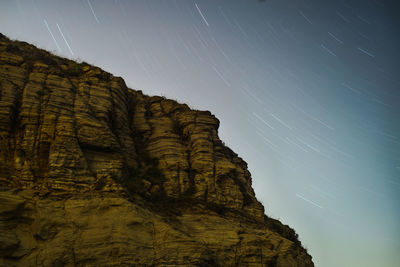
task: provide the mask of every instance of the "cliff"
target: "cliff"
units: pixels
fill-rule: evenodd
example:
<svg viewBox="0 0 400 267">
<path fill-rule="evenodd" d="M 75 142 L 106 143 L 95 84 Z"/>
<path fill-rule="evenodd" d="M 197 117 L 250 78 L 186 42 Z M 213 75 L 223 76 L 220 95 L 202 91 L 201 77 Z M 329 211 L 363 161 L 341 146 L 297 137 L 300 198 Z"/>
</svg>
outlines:
<svg viewBox="0 0 400 267">
<path fill-rule="evenodd" d="M 251 185 L 251 176 L 244 161 L 218 138 L 219 121 L 208 111 L 191 110 L 187 105 L 158 96 L 151 97 L 127 87 L 123 80 L 86 63 L 79 63 L 55 56 L 24 42 L 12 41 L 0 34 L 0 266 L 166 266 L 313 266 L 311 258 L 298 240 L 294 230 L 264 215 L 264 208 L 257 200 Z"/>
</svg>

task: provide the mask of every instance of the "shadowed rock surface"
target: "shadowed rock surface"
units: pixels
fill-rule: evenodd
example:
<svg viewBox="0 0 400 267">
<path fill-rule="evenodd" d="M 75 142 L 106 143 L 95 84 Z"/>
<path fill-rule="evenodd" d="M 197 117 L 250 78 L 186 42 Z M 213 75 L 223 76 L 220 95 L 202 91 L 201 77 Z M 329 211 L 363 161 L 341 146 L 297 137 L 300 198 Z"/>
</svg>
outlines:
<svg viewBox="0 0 400 267">
<path fill-rule="evenodd" d="M 151 97 L 127 87 L 123 80 L 86 63 L 79 63 L 58 57 L 24 42 L 11 41 L 0 34 L 0 266 L 166 266 L 313 266 L 311 257 L 301 245 L 294 230 L 265 215 L 263 206 L 258 202 L 251 186 L 251 176 L 244 161 L 218 138 L 219 121 L 208 111 L 191 110 L 187 105 L 158 96 Z"/>
</svg>

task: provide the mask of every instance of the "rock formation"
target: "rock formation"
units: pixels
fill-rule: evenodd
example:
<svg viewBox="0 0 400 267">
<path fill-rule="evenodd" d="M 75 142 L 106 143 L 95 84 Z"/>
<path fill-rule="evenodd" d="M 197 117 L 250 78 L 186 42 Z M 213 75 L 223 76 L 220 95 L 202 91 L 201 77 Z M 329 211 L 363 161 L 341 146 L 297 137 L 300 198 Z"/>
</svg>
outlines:
<svg viewBox="0 0 400 267">
<path fill-rule="evenodd" d="M 55 56 L 24 42 L 12 41 L 0 34 L 0 266 L 7 266 L 194 266 L 313 266 L 311 258 L 298 240 L 297 235 L 291 228 L 264 215 L 264 208 L 255 197 L 246 163 L 220 140 L 217 132 L 220 123 L 209 111 L 192 110 L 186 105 L 158 96 L 151 97 L 127 87 L 122 79 L 86 63 L 79 63 Z"/>
</svg>

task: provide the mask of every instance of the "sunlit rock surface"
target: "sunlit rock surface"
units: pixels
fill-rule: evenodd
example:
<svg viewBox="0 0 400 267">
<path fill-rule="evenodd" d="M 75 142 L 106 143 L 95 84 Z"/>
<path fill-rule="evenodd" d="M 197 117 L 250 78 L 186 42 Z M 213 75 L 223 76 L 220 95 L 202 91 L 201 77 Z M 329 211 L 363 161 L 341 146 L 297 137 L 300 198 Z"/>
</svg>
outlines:
<svg viewBox="0 0 400 267">
<path fill-rule="evenodd" d="M 298 240 L 295 231 L 264 215 L 264 208 L 255 197 L 246 163 L 235 153 L 223 144 L 218 136 L 219 121 L 210 112 L 193 110 L 184 104 L 157 96 L 152 97 L 126 87 L 123 80 L 86 63 L 80 63 L 57 57 L 26 43 L 12 41 L 0 35 L 0 266 L 122 266 L 132 265 L 239 266 L 313 266 L 311 258 Z"/>
</svg>

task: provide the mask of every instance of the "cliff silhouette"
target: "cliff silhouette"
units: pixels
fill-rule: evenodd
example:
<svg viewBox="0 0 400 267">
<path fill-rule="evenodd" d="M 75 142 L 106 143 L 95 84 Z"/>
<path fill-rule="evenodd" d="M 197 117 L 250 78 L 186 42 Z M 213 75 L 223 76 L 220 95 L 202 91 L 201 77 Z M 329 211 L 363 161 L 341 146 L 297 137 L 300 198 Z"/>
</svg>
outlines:
<svg viewBox="0 0 400 267">
<path fill-rule="evenodd" d="M 86 63 L 80 63 L 59 57 L 24 42 L 12 41 L 0 33 L 0 266 L 137 266 L 314 266 L 311 257 L 302 246 L 294 230 L 264 214 L 264 207 L 256 198 L 251 185 L 251 176 L 245 161 L 223 143 L 218 136 L 219 120 L 209 112 L 190 109 L 187 105 L 159 96 L 148 96 L 139 91 L 128 88 L 122 79 Z"/>
</svg>

